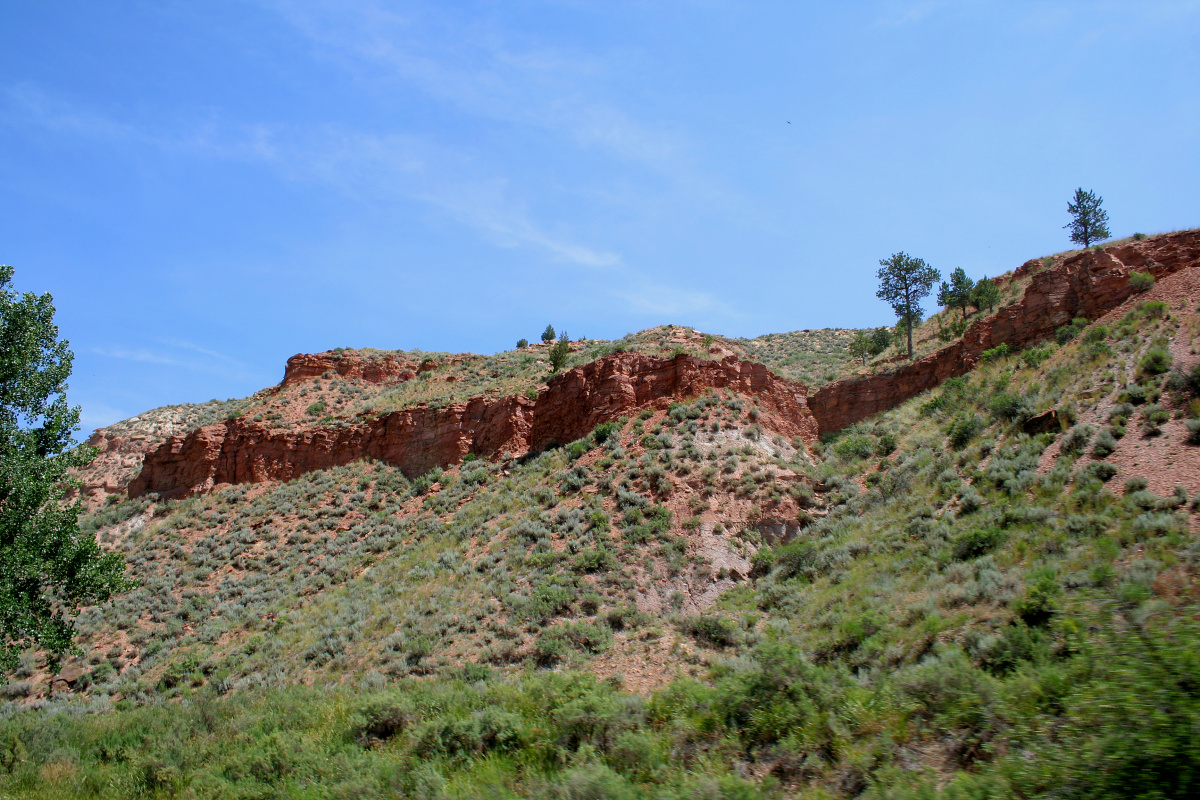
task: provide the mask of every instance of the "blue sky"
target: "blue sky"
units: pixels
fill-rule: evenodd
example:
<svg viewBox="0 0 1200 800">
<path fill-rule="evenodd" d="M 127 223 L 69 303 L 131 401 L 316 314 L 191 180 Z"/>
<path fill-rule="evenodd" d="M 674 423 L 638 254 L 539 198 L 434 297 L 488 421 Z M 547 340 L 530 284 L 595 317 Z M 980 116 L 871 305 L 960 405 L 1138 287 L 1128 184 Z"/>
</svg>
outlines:
<svg viewBox="0 0 1200 800">
<path fill-rule="evenodd" d="M 1068 248 L 1066 203 L 1079 185 L 1102 194 L 1117 236 L 1200 226 L 1199 2 L 774 2 L 565 0 L 486 2 L 129 2 L 0 3 L 0 181 L 0 263 L 14 264 L 16 289 L 53 293 L 61 331 L 77 354 L 69 399 L 82 405 L 88 430 L 158 405 L 246 395 L 279 379 L 287 356 L 341 346 L 495 352 L 552 324 L 573 334 L 606 339 L 667 322 L 734 336 L 808 328 L 891 324 L 891 311 L 874 297 L 877 262 L 902 249 L 947 272 L 960 265 L 975 277 L 1003 272 L 1032 257 Z"/>
</svg>

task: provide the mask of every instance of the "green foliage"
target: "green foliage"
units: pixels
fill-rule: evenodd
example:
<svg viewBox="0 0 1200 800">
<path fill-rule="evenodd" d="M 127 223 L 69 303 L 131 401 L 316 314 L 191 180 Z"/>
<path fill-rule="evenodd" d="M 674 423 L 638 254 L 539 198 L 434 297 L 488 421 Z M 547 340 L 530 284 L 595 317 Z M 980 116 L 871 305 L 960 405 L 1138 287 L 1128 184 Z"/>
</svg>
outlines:
<svg viewBox="0 0 1200 800">
<path fill-rule="evenodd" d="M 892 335 L 887 327 L 877 327 L 870 334 L 870 345 L 869 354 L 874 357 L 884 352 L 892 343 Z"/>
<path fill-rule="evenodd" d="M 528 347 L 529 343 L 527 339 L 522 338 L 517 341 L 516 345 L 517 349 L 524 349 Z"/>
<path fill-rule="evenodd" d="M 976 415 L 964 412 L 957 415 L 945 431 L 951 446 L 955 449 L 961 449 L 984 428 L 984 421 Z"/>
<path fill-rule="evenodd" d="M 975 282 L 967 276 L 963 268 L 959 267 L 952 272 L 950 282 L 942 282 L 937 297 L 937 302 L 942 306 L 948 309 L 961 309 L 964 321 L 967 315 L 967 309 L 972 303 L 975 290 Z"/>
<path fill-rule="evenodd" d="M 888 259 L 880 261 L 880 268 L 877 274 L 880 285 L 876 296 L 891 305 L 896 315 L 906 326 L 909 359 L 913 354 L 911 328 L 921 318 L 920 301 L 929 294 L 933 285 L 940 277 L 938 271 L 919 258 L 912 257 L 903 252 L 897 252 Z"/>
<path fill-rule="evenodd" d="M 964 560 L 978 558 L 987 554 L 999 546 L 1004 539 L 1004 534 L 1003 530 L 993 527 L 966 530 L 954 539 L 952 551 L 954 558 L 958 560 Z"/>
<path fill-rule="evenodd" d="M 971 296 L 971 304 L 980 309 L 986 309 L 989 313 L 1001 301 L 1001 292 L 995 281 L 985 276 L 976 283 Z"/>
<path fill-rule="evenodd" d="M 570 653 L 576 651 L 595 653 L 602 651 L 611 645 L 613 637 L 610 628 L 591 622 L 580 621 L 559 623 L 542 631 L 537 638 L 535 649 L 539 663 L 552 664 L 562 660 Z"/>
<path fill-rule="evenodd" d="M 1159 347 L 1151 347 L 1146 353 L 1139 363 L 1139 367 L 1144 374 L 1151 375 L 1160 375 L 1170 370 L 1174 359 L 1166 349 Z"/>
<path fill-rule="evenodd" d="M 546 328 L 541 335 L 541 342 L 547 343 L 556 340 L 556 333 L 552 325 L 548 324 Z"/>
<path fill-rule="evenodd" d="M 1129 274 L 1129 281 L 1130 285 L 1136 292 L 1143 293 L 1149 290 L 1155 282 L 1154 276 L 1150 273 L 1133 270 Z"/>
<path fill-rule="evenodd" d="M 557 341 L 549 350 L 548 356 L 550 360 L 552 368 L 552 372 L 556 373 L 565 365 L 570 355 L 570 340 L 565 330 L 560 336 Z"/>
<path fill-rule="evenodd" d="M 1052 346 L 1037 347 L 1029 348 L 1021 352 L 1021 360 L 1024 365 L 1030 368 L 1036 369 L 1055 352 Z"/>
<path fill-rule="evenodd" d="M 849 354 L 854 358 L 859 359 L 865 367 L 866 359 L 872 355 L 872 342 L 870 336 L 864 331 L 856 331 L 848 347 Z"/>
<path fill-rule="evenodd" d="M 619 424 L 615 421 L 609 421 L 598 424 L 592 431 L 592 438 L 597 444 L 601 444 L 607 441 L 619 431 Z"/>
<path fill-rule="evenodd" d="M 740 640 L 740 632 L 735 623 L 724 617 L 708 614 L 703 614 L 682 619 L 679 624 L 680 630 L 702 643 L 719 648 L 730 647 L 737 644 Z"/>
<path fill-rule="evenodd" d="M 1102 208 L 1102 198 L 1092 192 L 1078 188 L 1073 199 L 1068 206 L 1068 211 L 1072 216 L 1072 221 L 1063 227 L 1070 231 L 1070 240 L 1087 249 L 1092 243 L 1108 239 L 1111 235 L 1107 227 L 1108 215 Z"/>
<path fill-rule="evenodd" d="M 980 360 L 984 363 L 990 363 L 1007 357 L 1013 351 L 1007 343 L 1002 343 L 995 347 L 983 351 L 980 356 Z"/>
<path fill-rule="evenodd" d="M 849 461 L 854 459 L 870 457 L 874 451 L 875 443 L 871 436 L 860 434 L 853 434 L 842 437 L 835 443 L 833 449 L 837 457 L 845 461 Z"/>
<path fill-rule="evenodd" d="M 71 437 L 78 428 L 79 408 L 68 407 L 65 392 L 73 357 L 66 341 L 59 341 L 51 295 L 19 294 L 11 289 L 13 267 L 0 266 L 0 567 L 0 631 L 3 641 L 0 669 L 10 673 L 17 665 L 20 652 L 29 646 L 46 650 L 54 661 L 72 649 L 75 627 L 70 617 L 83 606 L 104 603 L 115 592 L 128 588 L 120 555 L 101 553 L 92 534 L 79 531 L 79 503 L 68 501 L 68 491 L 74 484 L 67 471 L 90 463 L 96 451 L 90 447 L 75 447 Z"/>
</svg>

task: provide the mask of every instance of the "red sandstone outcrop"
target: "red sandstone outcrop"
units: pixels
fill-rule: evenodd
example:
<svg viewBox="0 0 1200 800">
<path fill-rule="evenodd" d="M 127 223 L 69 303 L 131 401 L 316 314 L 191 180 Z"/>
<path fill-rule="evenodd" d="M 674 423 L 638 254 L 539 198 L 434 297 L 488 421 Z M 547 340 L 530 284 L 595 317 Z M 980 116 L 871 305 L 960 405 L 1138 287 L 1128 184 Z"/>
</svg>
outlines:
<svg viewBox="0 0 1200 800">
<path fill-rule="evenodd" d="M 495 399 L 479 397 L 437 409 L 422 407 L 395 412 L 360 423 L 282 432 L 245 418 L 229 420 L 174 437 L 146 456 L 141 474 L 129 485 L 130 497 L 153 492 L 169 498 L 207 491 L 217 484 L 287 480 L 309 471 L 345 464 L 361 459 L 377 459 L 398 467 L 411 477 L 435 467 L 456 464 L 468 453 L 486 456 L 508 453 L 514 456 L 583 437 L 598 424 L 649 406 L 663 407 L 675 400 L 699 395 L 711 388 L 727 388 L 756 398 L 777 432 L 813 442 L 818 429 L 806 405 L 806 388 L 777 377 L 762 366 L 728 358 L 718 363 L 682 355 L 667 359 L 622 352 L 569 371 L 553 379 L 534 401 L 520 396 Z"/>
<path fill-rule="evenodd" d="M 412 379 L 420 369 L 422 365 L 390 353 L 386 354 L 363 356 L 353 352 L 338 353 L 330 351 L 316 354 L 297 354 L 288 359 L 283 380 L 280 385 L 284 387 L 321 377 L 328 372 L 344 378 L 357 378 L 369 383 L 383 383 L 394 380 L 399 381 Z"/>
<path fill-rule="evenodd" d="M 1186 231 L 1079 253 L 1056 266 L 1034 273 L 1022 299 L 969 326 L 961 341 L 891 372 L 842 380 L 823 387 L 807 400 L 822 433 L 837 431 L 863 419 L 886 410 L 975 367 L 982 352 L 1004 343 L 1019 348 L 1051 337 L 1057 328 L 1080 316 L 1095 319 L 1125 301 L 1134 292 L 1127 277 L 1132 270 L 1149 272 L 1157 278 L 1200 264 L 1200 231 Z M 1036 262 L 1027 262 L 1027 268 L 1036 269 Z"/>
</svg>

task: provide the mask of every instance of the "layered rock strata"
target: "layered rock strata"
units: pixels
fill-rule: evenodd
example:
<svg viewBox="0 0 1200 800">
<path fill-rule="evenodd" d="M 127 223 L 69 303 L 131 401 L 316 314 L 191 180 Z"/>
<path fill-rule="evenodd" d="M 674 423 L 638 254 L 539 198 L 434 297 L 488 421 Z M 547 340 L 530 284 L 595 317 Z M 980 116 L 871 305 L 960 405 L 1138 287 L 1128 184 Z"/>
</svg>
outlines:
<svg viewBox="0 0 1200 800">
<path fill-rule="evenodd" d="M 762 366 L 730 358 L 717 362 L 680 355 L 669 359 L 622 352 L 568 371 L 552 380 L 535 400 L 520 396 L 495 399 L 481 397 L 439 408 L 420 407 L 394 412 L 361 423 L 290 431 L 277 430 L 246 418 L 228 420 L 173 437 L 146 455 L 141 473 L 129 486 L 130 497 L 153 492 L 168 498 L 205 492 L 217 484 L 288 480 L 309 471 L 341 465 L 362 459 L 377 459 L 397 467 L 410 477 L 460 462 L 469 452 L 486 458 L 506 453 L 513 457 L 586 436 L 596 425 L 647 407 L 664 407 L 675 400 L 698 396 L 711 389 L 725 388 L 756 398 L 761 409 L 771 417 L 773 431 L 812 442 L 817 437 L 817 425 L 807 408 L 805 387 L 781 379 Z"/>
<path fill-rule="evenodd" d="M 1128 281 L 1131 270 L 1149 272 L 1157 278 L 1200 264 L 1200 231 L 1186 231 L 1082 252 L 1054 267 L 1033 273 L 1022 299 L 971 325 L 961 340 L 930 355 L 886 373 L 840 380 L 824 387 L 807 399 L 821 433 L 834 432 L 895 406 L 952 378 L 974 369 L 982 352 L 1005 343 L 1013 347 L 1023 347 L 1052 337 L 1057 328 L 1082 315 L 1093 320 L 1124 302 L 1135 292 Z M 1032 272 L 1040 263 L 1030 262 L 1021 268 Z"/>
</svg>

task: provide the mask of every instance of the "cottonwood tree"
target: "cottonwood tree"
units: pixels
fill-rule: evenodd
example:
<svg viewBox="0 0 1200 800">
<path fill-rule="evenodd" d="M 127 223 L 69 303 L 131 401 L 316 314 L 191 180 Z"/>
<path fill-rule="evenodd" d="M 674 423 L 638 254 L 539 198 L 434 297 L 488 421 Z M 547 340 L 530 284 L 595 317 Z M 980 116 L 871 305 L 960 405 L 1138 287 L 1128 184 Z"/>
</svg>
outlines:
<svg viewBox="0 0 1200 800">
<path fill-rule="evenodd" d="M 1106 211 L 1102 209 L 1102 198 L 1092 192 L 1077 188 L 1073 201 L 1069 203 L 1068 210 L 1074 219 L 1063 228 L 1071 230 L 1070 241 L 1080 244 L 1086 250 L 1092 243 L 1110 238 L 1111 234 L 1107 227 L 1108 216 Z"/>
<path fill-rule="evenodd" d="M 927 296 L 940 277 L 940 273 L 921 259 L 912 257 L 902 251 L 881 262 L 877 275 L 881 285 L 876 296 L 891 305 L 907 335 L 907 349 L 909 360 L 913 358 L 912 329 L 921 318 L 920 300 Z"/>
<path fill-rule="evenodd" d="M 93 535 L 81 533 L 78 526 L 79 502 L 67 502 L 72 483 L 67 470 L 88 464 L 95 454 L 94 448 L 73 445 L 72 434 L 78 430 L 80 408 L 67 406 L 65 392 L 74 357 L 66 341 L 59 341 L 51 295 L 18 294 L 10 288 L 13 267 L 0 265 L 0 634 L 3 638 L 0 666 L 7 673 L 15 668 L 22 650 L 39 647 L 48 653 L 52 669 L 73 647 L 75 615 L 82 606 L 103 603 L 114 593 L 128 587 L 121 557 L 100 552 Z"/>
</svg>

